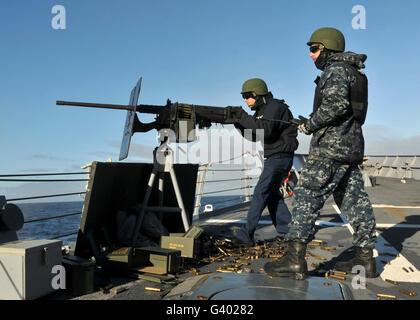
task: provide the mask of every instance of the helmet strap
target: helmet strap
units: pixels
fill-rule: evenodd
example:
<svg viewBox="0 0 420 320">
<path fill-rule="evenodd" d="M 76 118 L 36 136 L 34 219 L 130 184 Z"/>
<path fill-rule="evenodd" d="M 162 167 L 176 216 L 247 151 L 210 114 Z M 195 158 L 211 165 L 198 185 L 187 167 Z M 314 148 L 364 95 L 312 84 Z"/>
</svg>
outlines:
<svg viewBox="0 0 420 320">
<path fill-rule="evenodd" d="M 259 106 L 267 103 L 266 101 L 266 97 L 264 96 L 256 95 L 255 98 L 256 102 L 254 103 L 253 107 L 259 107 Z"/>
</svg>

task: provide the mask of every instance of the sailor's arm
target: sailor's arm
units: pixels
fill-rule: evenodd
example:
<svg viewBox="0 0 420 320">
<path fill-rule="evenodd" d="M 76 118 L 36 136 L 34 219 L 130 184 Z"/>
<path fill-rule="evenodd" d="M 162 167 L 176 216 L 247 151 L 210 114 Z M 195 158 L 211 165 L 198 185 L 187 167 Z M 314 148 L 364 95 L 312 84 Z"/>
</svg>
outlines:
<svg viewBox="0 0 420 320">
<path fill-rule="evenodd" d="M 350 112 L 349 92 L 350 83 L 349 82 L 344 67 L 337 67 L 330 70 L 324 85 L 321 89 L 322 99 L 322 103 L 309 120 L 306 125 L 307 129 L 311 133 L 315 132 L 324 127 L 329 126 Z"/>
</svg>

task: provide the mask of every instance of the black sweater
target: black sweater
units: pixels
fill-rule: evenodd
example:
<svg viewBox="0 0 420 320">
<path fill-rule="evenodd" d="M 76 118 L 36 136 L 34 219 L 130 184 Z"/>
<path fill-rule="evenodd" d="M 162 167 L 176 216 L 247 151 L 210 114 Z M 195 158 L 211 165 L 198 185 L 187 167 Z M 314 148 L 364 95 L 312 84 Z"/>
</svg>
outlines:
<svg viewBox="0 0 420 320">
<path fill-rule="evenodd" d="M 272 94 L 270 93 L 265 97 L 266 103 L 263 102 L 262 98 L 259 98 L 255 107 L 255 112 L 253 116 L 244 113 L 239 122 L 235 127 L 240 130 L 241 134 L 247 139 L 251 138 L 243 131 L 246 129 L 251 129 L 252 135 L 252 141 L 264 140 L 264 157 L 267 158 L 273 155 L 277 154 L 290 157 L 293 157 L 294 153 L 298 146 L 297 134 L 297 130 L 296 126 L 291 125 L 277 121 L 273 121 L 270 119 L 288 121 L 293 118 L 293 116 L 287 104 L 285 104 L 283 100 L 274 99 Z M 258 129 L 263 129 L 264 136 L 258 135 Z"/>
</svg>

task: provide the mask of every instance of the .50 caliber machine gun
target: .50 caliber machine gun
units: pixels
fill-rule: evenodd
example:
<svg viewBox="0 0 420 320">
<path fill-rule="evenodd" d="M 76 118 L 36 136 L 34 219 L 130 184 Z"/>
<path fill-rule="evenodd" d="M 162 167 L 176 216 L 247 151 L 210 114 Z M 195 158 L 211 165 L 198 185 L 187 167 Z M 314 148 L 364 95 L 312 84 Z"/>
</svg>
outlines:
<svg viewBox="0 0 420 320">
<path fill-rule="evenodd" d="M 119 160 L 125 159 L 128 155 L 131 137 L 136 132 L 147 132 L 153 129 L 159 130 L 164 129 L 170 129 L 174 131 L 176 136 L 176 142 L 190 142 L 196 140 L 194 130 L 197 124 L 200 129 L 210 127 L 212 123 L 227 124 L 233 123 L 232 119 L 239 117 L 242 111 L 242 107 L 223 107 L 196 105 L 174 102 L 173 104 L 168 98 L 166 105 L 148 105 L 142 104 L 138 105 L 138 100 L 140 92 L 142 77 L 131 92 L 129 105 L 104 104 L 79 102 L 56 101 L 57 105 L 88 107 L 127 110 L 127 116 L 124 128 L 123 139 L 120 152 Z M 156 115 L 155 121 L 150 123 L 142 123 L 137 116 L 136 112 Z"/>
</svg>

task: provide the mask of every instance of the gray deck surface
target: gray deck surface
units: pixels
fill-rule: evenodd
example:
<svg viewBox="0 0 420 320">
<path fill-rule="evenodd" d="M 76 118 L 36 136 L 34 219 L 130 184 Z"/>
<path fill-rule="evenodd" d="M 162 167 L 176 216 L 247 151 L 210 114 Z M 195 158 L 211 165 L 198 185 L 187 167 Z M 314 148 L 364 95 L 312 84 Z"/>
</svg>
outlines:
<svg viewBox="0 0 420 320">
<path fill-rule="evenodd" d="M 355 275 L 348 275 L 344 281 L 338 280 L 331 280 L 344 284 L 349 288 L 354 299 L 359 300 L 377 300 L 377 293 L 393 295 L 399 300 L 420 300 L 420 294 L 420 214 L 420 181 L 409 180 L 404 185 L 399 179 L 382 178 L 378 177 L 376 187 L 367 188 L 374 210 L 377 223 L 378 240 L 376 248 L 378 256 L 376 257 L 378 269 L 380 276 L 374 279 L 366 279 L 366 289 L 356 289 L 352 287 L 352 281 Z M 111 293 L 105 294 L 98 292 L 72 299 L 89 300 L 117 299 L 132 300 L 158 300 L 176 295 L 183 291 L 188 291 L 202 279 L 204 275 L 213 273 L 221 263 L 214 262 L 203 266 L 199 270 L 202 275 L 194 276 L 188 273 L 179 274 L 179 279 L 188 280 L 178 286 L 156 283 L 143 280 L 134 280 L 122 278 L 112 280 L 116 287 L 129 289 L 116 295 Z M 315 238 L 327 242 L 328 246 L 335 247 L 335 251 L 325 251 L 316 247 L 308 250 L 315 256 L 326 258 L 325 262 L 310 256 L 307 260 L 311 276 L 317 280 L 328 281 L 320 270 L 316 271 L 313 265 L 318 265 L 323 262 L 329 267 L 336 257 L 348 254 L 348 250 L 352 245 L 352 239 L 351 230 L 346 226 L 334 207 L 334 202 L 331 197 L 326 203 L 319 218 L 320 226 Z M 243 209 L 218 215 L 202 216 L 197 223 L 207 231 L 217 234 L 227 234 L 230 227 L 235 225 L 239 226 L 246 218 L 247 209 Z M 274 227 L 269 224 L 269 214 L 265 212 L 259 228 L 256 232 L 256 240 L 265 240 L 274 238 L 276 234 Z M 266 262 L 272 260 L 267 258 L 251 261 L 250 268 L 255 272 L 248 277 L 254 277 L 260 273 L 260 269 Z M 247 295 L 237 295 L 233 287 L 230 294 L 223 295 L 223 299 L 246 299 Z M 259 299 L 281 299 L 280 295 L 276 297 L 264 290 Z M 143 290 L 145 286 L 161 288 L 163 292 L 152 292 Z M 401 293 L 400 289 L 417 292 L 417 296 L 412 297 Z M 54 293 L 47 298 L 52 299 L 66 299 L 71 298 Z M 278 279 L 272 279 L 272 286 L 281 286 Z M 385 279 L 397 281 L 398 285 L 388 283 Z M 329 299 L 330 295 L 325 291 L 324 299 Z M 265 279 L 264 285 L 269 286 L 270 280 Z M 312 298 L 322 300 L 322 294 Z M 286 202 L 290 208 L 291 200 L 287 198 Z M 241 286 L 240 280 L 245 278 L 239 278 L 237 287 Z M 288 286 L 293 286 L 293 281 L 288 282 Z M 332 226 L 326 227 L 323 223 L 328 223 Z M 246 278 L 246 273 L 240 274 Z M 296 286 L 302 285 L 295 282 Z"/>
</svg>

